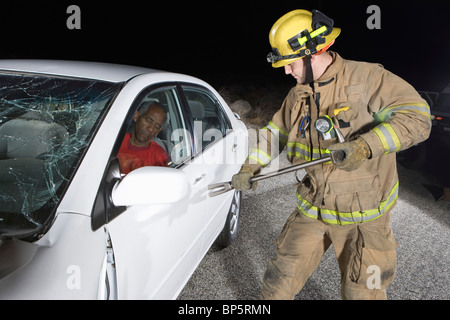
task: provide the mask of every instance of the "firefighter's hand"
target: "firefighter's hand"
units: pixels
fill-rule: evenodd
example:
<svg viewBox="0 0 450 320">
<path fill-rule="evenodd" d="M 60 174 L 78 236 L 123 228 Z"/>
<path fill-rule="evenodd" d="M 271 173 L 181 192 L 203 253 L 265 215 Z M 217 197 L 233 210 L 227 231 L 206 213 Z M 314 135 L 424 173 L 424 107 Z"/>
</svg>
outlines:
<svg viewBox="0 0 450 320">
<path fill-rule="evenodd" d="M 254 175 L 253 171 L 249 168 L 245 167 L 242 167 L 240 171 L 232 177 L 232 181 L 231 183 L 234 188 L 239 191 L 248 190 L 252 189 L 253 191 L 256 190 L 257 184 L 257 182 L 251 183 L 250 180 Z"/>
<path fill-rule="evenodd" d="M 355 140 L 350 142 L 338 143 L 333 145 L 328 148 L 330 151 L 334 151 L 341 150 L 345 153 L 345 155 L 342 161 L 334 161 L 335 166 L 340 169 L 347 171 L 351 171 L 357 169 L 365 160 L 371 156 L 371 152 L 370 148 L 363 138 L 358 138 Z"/>
</svg>

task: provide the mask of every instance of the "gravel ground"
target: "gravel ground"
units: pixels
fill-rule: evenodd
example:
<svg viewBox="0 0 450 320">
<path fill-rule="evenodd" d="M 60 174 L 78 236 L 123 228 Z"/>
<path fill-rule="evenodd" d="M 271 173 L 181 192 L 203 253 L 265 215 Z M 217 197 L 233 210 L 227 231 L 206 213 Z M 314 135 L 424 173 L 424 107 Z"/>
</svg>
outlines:
<svg viewBox="0 0 450 320">
<path fill-rule="evenodd" d="M 295 189 L 296 180 L 293 173 L 260 182 L 256 192 L 244 192 L 241 216 L 241 221 L 238 238 L 230 247 L 221 250 L 215 246 L 211 248 L 198 268 L 177 299 L 185 300 L 249 300 L 258 299 L 263 275 L 267 263 L 274 255 L 274 240 L 281 230 L 287 217 L 295 208 Z M 398 265 L 395 280 L 387 290 L 389 299 L 398 300 L 445 300 L 450 298 L 449 247 L 450 202 L 436 201 L 423 184 L 428 183 L 428 177 L 416 171 L 408 170 L 399 166 L 400 185 L 399 200 L 392 213 L 392 226 L 395 237 L 399 244 L 397 251 Z M 295 298 L 300 300 L 316 300 L 320 299 L 335 300 L 340 299 L 340 273 L 333 251 L 330 247 L 324 256 L 320 265 L 308 280 L 301 292 Z M 279 158 L 281 167 L 289 165 L 283 153 Z M 299 176 L 303 175 L 305 171 L 300 171 Z"/>
</svg>

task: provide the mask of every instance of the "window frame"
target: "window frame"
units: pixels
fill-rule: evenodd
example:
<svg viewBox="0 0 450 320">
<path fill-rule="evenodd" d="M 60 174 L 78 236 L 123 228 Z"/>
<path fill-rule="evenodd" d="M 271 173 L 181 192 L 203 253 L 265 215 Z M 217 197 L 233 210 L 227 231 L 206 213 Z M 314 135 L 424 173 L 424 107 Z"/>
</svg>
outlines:
<svg viewBox="0 0 450 320">
<path fill-rule="evenodd" d="M 201 156 L 202 152 L 205 148 L 198 148 L 194 138 L 194 122 L 183 87 L 190 87 L 201 91 L 209 96 L 214 102 L 225 122 L 226 126 L 225 131 L 222 135 L 221 139 L 217 139 L 206 146 L 208 148 L 216 144 L 227 136 L 233 128 L 232 124 L 222 104 L 214 93 L 203 85 L 188 82 L 170 81 L 147 85 L 136 96 L 132 102 L 117 134 L 115 143 L 110 154 L 108 164 L 105 169 L 104 175 L 98 190 L 91 214 L 91 226 L 94 231 L 111 221 L 126 211 L 126 207 L 117 207 L 112 204 L 109 193 L 113 186 L 117 181 L 122 179 L 120 172 L 117 156 L 126 133 L 131 124 L 135 113 L 138 109 L 144 97 L 150 95 L 153 91 L 166 88 L 173 88 L 178 100 L 182 114 L 180 116 L 186 125 L 186 130 L 190 133 L 191 139 L 191 156 L 175 166 L 174 169 L 181 169 L 186 165 L 193 161 L 196 157 Z"/>
<path fill-rule="evenodd" d="M 191 88 L 194 90 L 199 91 L 210 99 L 211 99 L 215 106 L 217 111 L 219 112 L 218 117 L 221 121 L 223 125 L 222 135 L 220 139 L 213 141 L 205 146 L 201 145 L 199 146 L 196 139 L 191 138 L 196 141 L 193 141 L 195 149 L 194 157 L 198 154 L 202 152 L 206 149 L 215 144 L 222 139 L 223 139 L 228 135 L 229 131 L 233 129 L 231 122 L 222 104 L 217 97 L 212 91 L 205 87 L 201 85 L 192 83 L 179 83 L 181 92 L 183 96 L 182 101 L 184 105 L 184 110 L 187 110 L 189 114 L 191 133 L 192 137 L 194 137 L 194 122 L 193 117 L 191 113 L 188 101 L 184 90 Z"/>
</svg>

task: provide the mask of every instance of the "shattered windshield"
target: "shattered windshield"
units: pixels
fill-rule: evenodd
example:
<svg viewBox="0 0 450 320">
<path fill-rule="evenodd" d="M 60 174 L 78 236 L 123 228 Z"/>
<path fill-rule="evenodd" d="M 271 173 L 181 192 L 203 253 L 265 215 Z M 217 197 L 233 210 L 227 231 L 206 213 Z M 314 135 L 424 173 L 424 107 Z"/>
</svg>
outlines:
<svg viewBox="0 0 450 320">
<path fill-rule="evenodd" d="M 19 73 L 0 73 L 0 237 L 33 238 L 46 231 L 53 219 L 56 207 L 92 138 L 96 128 L 119 89 L 121 85 L 99 81 Z"/>
</svg>

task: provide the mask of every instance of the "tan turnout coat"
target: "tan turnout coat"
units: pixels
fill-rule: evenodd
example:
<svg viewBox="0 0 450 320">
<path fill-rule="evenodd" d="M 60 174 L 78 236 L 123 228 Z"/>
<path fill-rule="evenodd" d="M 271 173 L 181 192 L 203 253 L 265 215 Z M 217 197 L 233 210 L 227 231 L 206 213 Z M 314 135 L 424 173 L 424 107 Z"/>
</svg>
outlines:
<svg viewBox="0 0 450 320">
<path fill-rule="evenodd" d="M 373 155 L 356 170 L 348 172 L 336 168 L 331 162 L 307 168 L 307 174 L 297 190 L 297 207 L 305 215 L 311 218 L 320 219 L 327 223 L 343 225 L 374 220 L 395 204 L 398 192 L 398 180 L 396 164 L 396 152 L 410 147 L 426 139 L 429 135 L 431 128 L 429 107 L 412 86 L 400 78 L 377 64 L 345 60 L 336 53 L 329 52 L 333 58 L 333 62 L 319 79 L 313 83 L 314 90 L 308 85 L 298 84 L 290 90 L 282 105 L 265 128 L 268 134 L 260 136 L 257 148 L 252 150 L 244 166 L 250 166 L 254 172 L 266 165 L 282 150 L 286 148 L 289 161 L 295 164 L 320 158 L 329 155 L 328 147 L 338 142 L 337 138 L 323 140 L 313 125 L 319 116 L 329 115 L 339 127 L 346 141 L 351 141 L 360 136 L 367 142 Z M 311 122 L 303 135 L 300 131 L 300 126 L 306 116 Z M 272 147 L 277 144 L 279 149 Z"/>
</svg>

